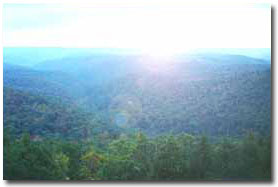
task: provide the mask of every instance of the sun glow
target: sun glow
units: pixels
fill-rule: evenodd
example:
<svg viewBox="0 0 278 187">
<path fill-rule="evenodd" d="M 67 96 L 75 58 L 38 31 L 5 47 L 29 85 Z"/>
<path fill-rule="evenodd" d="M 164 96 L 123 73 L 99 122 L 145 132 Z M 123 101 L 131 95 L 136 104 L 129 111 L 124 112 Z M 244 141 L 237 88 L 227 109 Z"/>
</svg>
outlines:
<svg viewBox="0 0 278 187">
<path fill-rule="evenodd" d="M 165 75 L 173 71 L 173 64 L 176 63 L 176 58 L 178 54 L 177 51 L 165 51 L 156 49 L 155 51 L 149 51 L 144 53 L 139 59 L 139 64 L 141 64 L 145 70 L 145 71 L 150 73 L 153 74 L 163 74 Z"/>
<path fill-rule="evenodd" d="M 145 47 L 145 48 L 140 50 L 142 53 L 143 54 L 153 58 L 162 59 L 166 59 L 173 58 L 178 55 L 187 53 L 191 51 L 190 48 L 183 46 L 178 47 L 171 45 L 167 45 L 159 43 L 158 44 L 152 47 Z"/>
</svg>

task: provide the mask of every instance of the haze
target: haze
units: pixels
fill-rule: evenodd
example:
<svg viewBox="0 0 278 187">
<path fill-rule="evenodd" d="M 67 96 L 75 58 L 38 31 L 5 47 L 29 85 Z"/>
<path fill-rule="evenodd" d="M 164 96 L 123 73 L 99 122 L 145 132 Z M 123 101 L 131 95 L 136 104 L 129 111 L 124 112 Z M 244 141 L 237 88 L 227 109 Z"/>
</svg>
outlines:
<svg viewBox="0 0 278 187">
<path fill-rule="evenodd" d="M 231 5 L 209 6 L 204 7 L 193 5 L 187 6 L 174 3 L 169 6 L 163 4 L 159 5 L 150 5 L 145 2 L 132 5 L 128 4 L 125 6 L 113 5 L 84 5 L 80 4 L 76 5 L 32 4 L 5 4 L 3 10 L 3 41 L 4 47 L 70 47 L 76 48 L 80 47 L 101 48 L 131 48 L 154 54 L 168 54 L 184 52 L 194 48 L 270 48 L 271 44 L 271 9 L 269 5 L 243 6 L 229 6 Z"/>
</svg>

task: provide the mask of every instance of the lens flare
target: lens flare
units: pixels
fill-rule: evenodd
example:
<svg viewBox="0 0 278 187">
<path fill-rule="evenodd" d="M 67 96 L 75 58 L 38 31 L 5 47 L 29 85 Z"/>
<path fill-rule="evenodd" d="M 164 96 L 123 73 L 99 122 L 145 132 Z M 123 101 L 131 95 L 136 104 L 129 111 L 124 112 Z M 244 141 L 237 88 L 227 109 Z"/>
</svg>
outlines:
<svg viewBox="0 0 278 187">
<path fill-rule="evenodd" d="M 142 112 L 142 106 L 140 101 L 137 97 L 130 95 L 120 95 L 114 98 L 113 98 L 110 104 L 109 109 L 110 118 L 113 124 L 114 124 L 121 127 L 130 127 L 135 125 Z"/>
</svg>

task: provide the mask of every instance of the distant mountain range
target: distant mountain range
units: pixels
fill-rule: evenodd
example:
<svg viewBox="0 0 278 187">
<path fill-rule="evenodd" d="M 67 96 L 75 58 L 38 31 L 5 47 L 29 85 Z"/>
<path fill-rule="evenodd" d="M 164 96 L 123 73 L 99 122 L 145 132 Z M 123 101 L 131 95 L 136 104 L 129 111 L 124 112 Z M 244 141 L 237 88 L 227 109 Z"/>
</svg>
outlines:
<svg viewBox="0 0 278 187">
<path fill-rule="evenodd" d="M 67 58 L 83 58 L 105 56 L 136 56 L 145 55 L 142 51 L 134 49 L 129 49 L 101 48 L 97 49 L 93 48 L 33 48 L 11 47 L 7 47 L 3 49 L 3 57 L 5 63 L 10 63 L 30 67 L 42 63 L 46 61 L 50 61 L 62 59 Z M 271 54 L 271 50 L 268 48 L 247 48 L 239 49 L 229 48 L 215 49 L 193 49 L 189 51 L 185 52 L 185 54 L 190 55 L 213 55 L 242 55 L 248 57 L 264 60 L 267 62 L 270 62 Z M 181 56 L 184 54 L 179 54 L 177 55 Z"/>
</svg>

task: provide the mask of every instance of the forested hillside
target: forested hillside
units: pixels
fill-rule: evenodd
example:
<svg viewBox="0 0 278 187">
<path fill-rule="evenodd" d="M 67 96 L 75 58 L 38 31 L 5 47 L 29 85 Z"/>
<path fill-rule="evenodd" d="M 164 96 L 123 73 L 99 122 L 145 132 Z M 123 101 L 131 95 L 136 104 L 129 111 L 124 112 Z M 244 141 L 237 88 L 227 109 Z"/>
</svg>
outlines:
<svg viewBox="0 0 278 187">
<path fill-rule="evenodd" d="M 170 59 L 165 59 L 139 55 L 110 54 L 106 53 L 95 54 L 83 52 L 75 56 L 53 50 L 45 49 L 47 54 L 55 54 L 52 58 L 46 57 L 42 53 L 32 56 L 39 58 L 26 65 L 28 59 L 20 66 L 20 53 L 12 57 L 8 54 L 4 55 L 3 71 L 4 75 L 4 179 L 45 179 L 68 180 L 218 180 L 270 180 L 271 173 L 271 63 L 265 60 L 241 55 L 209 54 L 183 55 Z M 17 57 L 17 61 L 12 60 Z"/>
<path fill-rule="evenodd" d="M 95 113 L 86 111 L 77 105 L 74 105 L 69 103 L 63 102 L 63 100 L 45 96 L 39 96 L 12 89 L 13 88 L 4 87 L 4 128 L 9 129 L 9 132 L 19 138 L 23 132 L 28 132 L 32 137 L 40 139 L 49 138 L 74 140 L 83 139 L 85 140 L 102 132 L 110 132 L 114 135 L 118 131 L 118 127 L 113 127 L 109 124 L 103 124 Z"/>
</svg>

